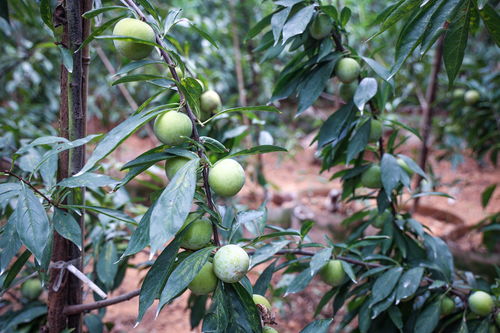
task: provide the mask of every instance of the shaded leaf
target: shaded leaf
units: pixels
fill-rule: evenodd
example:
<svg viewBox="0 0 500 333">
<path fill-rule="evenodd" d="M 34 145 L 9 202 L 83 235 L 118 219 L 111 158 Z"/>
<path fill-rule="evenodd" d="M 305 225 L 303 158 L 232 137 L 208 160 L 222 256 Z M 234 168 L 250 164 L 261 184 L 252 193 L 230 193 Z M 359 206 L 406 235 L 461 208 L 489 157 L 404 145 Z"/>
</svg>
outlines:
<svg viewBox="0 0 500 333">
<path fill-rule="evenodd" d="M 320 319 L 322 320 L 317 320 L 310 323 L 303 329 L 299 332 L 302 333 L 324 333 L 328 332 L 328 328 L 329 328 L 333 320 L 334 319 Z"/>
<path fill-rule="evenodd" d="M 375 79 L 370 77 L 366 77 L 360 82 L 353 97 L 354 103 L 360 111 L 363 111 L 365 104 L 372 98 L 376 95 L 378 85 Z"/>
<path fill-rule="evenodd" d="M 64 179 L 57 184 L 58 186 L 70 188 L 85 187 L 99 187 L 115 185 L 121 182 L 106 175 L 87 172 L 78 176 L 69 177 Z"/>
<path fill-rule="evenodd" d="M 55 230 L 63 237 L 69 240 L 75 244 L 81 251 L 82 247 L 82 232 L 80 226 L 73 216 L 67 212 L 57 208 L 55 208 L 54 216 L 52 220 L 54 225 Z"/>
</svg>

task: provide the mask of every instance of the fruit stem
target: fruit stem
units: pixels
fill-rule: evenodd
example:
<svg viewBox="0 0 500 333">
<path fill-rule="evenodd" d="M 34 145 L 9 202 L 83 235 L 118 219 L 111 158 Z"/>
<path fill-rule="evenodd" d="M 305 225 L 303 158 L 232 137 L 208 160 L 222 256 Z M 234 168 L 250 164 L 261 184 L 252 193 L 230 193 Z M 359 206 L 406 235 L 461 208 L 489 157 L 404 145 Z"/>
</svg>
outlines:
<svg viewBox="0 0 500 333">
<path fill-rule="evenodd" d="M 178 86 L 180 79 L 175 69 L 176 65 L 168 53 L 164 50 L 165 46 L 163 41 L 155 30 L 155 40 L 158 45 L 162 46 L 162 48 L 158 48 L 162 57 L 168 66 L 173 79 Z M 196 125 L 197 123 L 197 119 L 186 100 L 184 95 L 180 89 L 178 89 L 179 96 L 184 105 L 185 110 L 193 125 L 192 139 L 201 144 L 201 142 Z M 216 209 L 211 194 L 208 178 L 209 168 L 207 164 L 204 164 L 202 173 L 204 190 L 206 194 L 207 201 L 209 208 L 216 212 Z M 147 21 L 146 17 L 140 8 L 135 4 L 134 0 L 123 0 L 129 5 L 130 5 L 139 16 L 142 21 Z M 212 223 L 214 241 L 217 246 L 220 246 L 220 242 L 217 227 L 215 223 Z M 202 159 L 207 159 L 202 149 L 197 148 L 197 154 Z"/>
</svg>

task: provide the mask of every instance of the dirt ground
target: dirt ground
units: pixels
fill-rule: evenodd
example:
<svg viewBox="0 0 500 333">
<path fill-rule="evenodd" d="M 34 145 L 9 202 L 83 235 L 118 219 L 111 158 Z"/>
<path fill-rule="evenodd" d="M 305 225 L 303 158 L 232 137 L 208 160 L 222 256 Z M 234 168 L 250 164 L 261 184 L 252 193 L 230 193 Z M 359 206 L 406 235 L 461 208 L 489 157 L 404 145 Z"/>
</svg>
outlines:
<svg viewBox="0 0 500 333">
<path fill-rule="evenodd" d="M 294 208 L 294 213 L 301 214 L 317 220 L 318 227 L 311 233 L 314 240 L 321 241 L 329 226 L 336 225 L 358 207 L 351 205 L 345 206 L 341 204 L 332 209 L 331 191 L 340 190 L 340 182 L 327 180 L 335 170 L 319 175 L 320 166 L 314 158 L 314 147 L 308 147 L 309 138 L 304 138 L 303 143 L 294 156 L 274 153 L 263 155 L 266 177 L 273 182 L 272 195 L 280 200 L 272 200 L 271 209 L 278 204 Z M 431 228 L 432 232 L 436 235 L 445 237 L 462 225 L 472 225 L 500 206 L 500 190 L 495 193 L 486 210 L 481 207 L 481 193 L 488 185 L 500 181 L 500 170 L 490 166 L 480 168 L 475 161 L 468 159 L 454 171 L 449 163 L 432 161 L 432 165 L 441 178 L 442 185 L 437 190 L 453 195 L 454 199 L 438 197 L 426 197 L 421 200 L 422 208 L 415 218 Z M 138 298 L 108 308 L 105 320 L 115 323 L 114 332 L 173 332 L 178 333 L 191 332 L 189 322 L 189 312 L 186 308 L 188 296 L 186 292 L 185 294 L 163 310 L 155 320 L 155 305 L 151 307 L 140 324 L 133 329 L 138 308 Z M 320 283 L 314 283 L 303 292 L 280 300 L 273 300 L 278 324 L 277 329 L 281 332 L 297 332 L 311 320 L 315 307 L 325 290 Z M 153 142 L 132 137 L 125 142 L 124 147 L 115 157 L 118 161 L 125 161 L 139 155 L 138 146 L 142 152 L 153 146 Z M 262 191 L 256 186 L 248 182 L 239 198 L 243 204 L 260 204 L 262 200 Z M 115 296 L 139 287 L 139 283 L 144 274 L 129 270 L 123 285 L 111 296 Z M 479 238 L 473 232 L 459 238 L 460 247 L 479 250 Z M 144 253 L 133 260 L 138 263 L 147 259 Z M 258 272 L 250 272 L 250 279 L 255 280 L 258 276 Z M 410 147 L 408 151 L 416 151 L 415 147 Z M 294 221 L 293 227 L 298 227 L 298 222 Z"/>
</svg>

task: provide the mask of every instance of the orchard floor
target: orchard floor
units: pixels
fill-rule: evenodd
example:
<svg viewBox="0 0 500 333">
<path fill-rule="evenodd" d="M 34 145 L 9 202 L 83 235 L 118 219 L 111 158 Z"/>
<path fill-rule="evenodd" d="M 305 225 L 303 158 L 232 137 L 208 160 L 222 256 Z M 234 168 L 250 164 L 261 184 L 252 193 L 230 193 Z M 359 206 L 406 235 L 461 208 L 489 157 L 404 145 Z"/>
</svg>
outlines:
<svg viewBox="0 0 500 333">
<path fill-rule="evenodd" d="M 319 175 L 320 166 L 314 158 L 314 148 L 307 147 L 311 137 L 303 139 L 301 146 L 296 148 L 293 154 L 268 154 L 263 156 L 266 177 L 273 183 L 270 209 L 279 211 L 280 207 L 294 208 L 296 214 L 313 218 L 317 223 L 311 234 L 314 241 L 322 241 L 325 234 L 337 239 L 342 230 L 339 226 L 340 222 L 363 203 L 345 205 L 332 203 L 333 194 L 331 190 L 340 190 L 340 184 L 337 180 L 329 183 L 328 179 L 335 170 Z M 481 207 L 481 194 L 488 185 L 500 181 L 500 170 L 489 165 L 480 169 L 476 162 L 469 159 L 454 171 L 449 163 L 432 161 L 435 172 L 441 177 L 441 185 L 438 190 L 452 195 L 455 199 L 439 197 L 425 197 L 421 199 L 422 214 L 416 214 L 416 218 L 430 228 L 434 234 L 446 238 L 454 231 L 466 225 L 472 225 L 500 206 L 500 191 L 496 191 L 486 210 Z M 155 305 L 151 307 L 140 324 L 134 328 L 138 307 L 138 298 L 108 308 L 106 320 L 116 324 L 112 332 L 135 332 L 139 333 L 172 332 L 178 333 L 191 332 L 187 307 L 188 294 L 186 293 L 172 304 L 165 307 L 155 320 Z M 319 300 L 327 289 L 318 281 L 314 281 L 305 291 L 280 300 L 273 300 L 278 324 L 277 329 L 281 332 L 297 332 L 312 320 L 312 315 Z M 128 139 L 122 147 L 126 147 L 113 156 L 119 161 L 127 161 L 155 145 L 149 140 L 142 140 L 134 136 Z M 237 197 L 240 203 L 251 206 L 258 206 L 262 200 L 262 190 L 248 181 L 243 193 Z M 129 271 L 122 286 L 114 292 L 112 297 L 137 288 L 145 272 Z M 473 250 L 481 252 L 479 236 L 471 232 L 454 239 L 456 245 L 465 250 Z M 135 257 L 134 262 L 139 263 L 147 259 L 146 253 Z M 417 151 L 419 142 L 415 142 L 406 153 L 411 156 L 411 151 Z M 250 273 L 250 279 L 255 282 L 260 266 L 255 271 Z M 299 221 L 294 217 L 292 227 L 299 228 Z M 331 309 L 331 305 L 327 305 L 323 314 L 327 316 Z M 275 275 L 276 283 L 281 278 Z"/>
</svg>

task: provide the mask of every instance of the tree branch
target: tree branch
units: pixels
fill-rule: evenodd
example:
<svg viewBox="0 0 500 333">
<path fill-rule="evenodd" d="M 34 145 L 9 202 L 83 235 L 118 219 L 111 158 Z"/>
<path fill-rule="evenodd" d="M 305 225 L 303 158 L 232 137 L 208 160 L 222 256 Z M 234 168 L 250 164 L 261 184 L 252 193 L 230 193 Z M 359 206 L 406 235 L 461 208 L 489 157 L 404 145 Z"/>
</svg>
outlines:
<svg viewBox="0 0 500 333">
<path fill-rule="evenodd" d="M 184 108 L 193 125 L 193 130 L 192 137 L 196 142 L 201 143 L 200 137 L 196 126 L 197 122 L 197 119 L 186 100 L 184 95 L 178 87 L 178 91 L 181 101 L 184 101 Z M 213 201 L 208 181 L 209 168 L 208 164 L 204 164 L 202 173 L 204 190 L 207 198 L 209 208 L 215 211 L 217 210 Z M 177 86 L 180 84 L 180 79 L 175 69 L 176 65 L 168 53 L 163 48 L 158 48 L 162 57 L 168 66 L 171 74 Z M 135 4 L 134 0 L 123 0 L 137 13 L 142 21 L 148 21 L 141 9 Z M 220 246 L 220 242 L 217 227 L 214 222 L 212 225 L 214 240 L 216 245 Z M 158 34 L 155 31 L 155 39 L 157 44 L 165 48 L 165 44 Z M 197 154 L 202 159 L 206 158 L 204 152 L 199 148 L 197 148 Z"/>
<path fill-rule="evenodd" d="M 31 188 L 34 191 L 38 194 L 51 205 L 59 208 L 59 204 L 53 201 L 45 195 L 32 184 L 28 181 L 12 172 L 8 170 L 0 170 L 0 173 L 3 173 L 8 175 L 14 177 Z"/>
<path fill-rule="evenodd" d="M 98 301 L 91 303 L 74 305 L 66 306 L 64 310 L 64 314 L 71 315 L 89 311 L 109 306 L 123 302 L 127 301 L 139 295 L 141 290 L 139 289 L 120 295 L 116 297 Z"/>
</svg>

